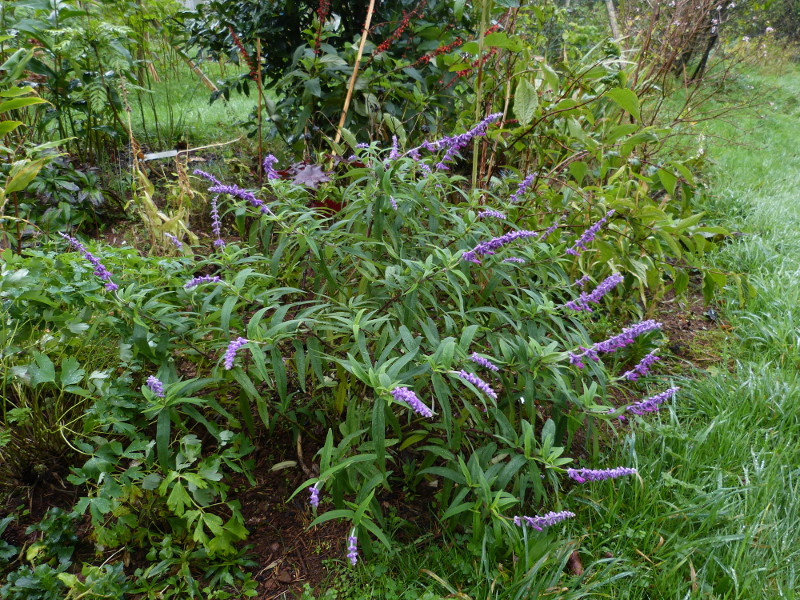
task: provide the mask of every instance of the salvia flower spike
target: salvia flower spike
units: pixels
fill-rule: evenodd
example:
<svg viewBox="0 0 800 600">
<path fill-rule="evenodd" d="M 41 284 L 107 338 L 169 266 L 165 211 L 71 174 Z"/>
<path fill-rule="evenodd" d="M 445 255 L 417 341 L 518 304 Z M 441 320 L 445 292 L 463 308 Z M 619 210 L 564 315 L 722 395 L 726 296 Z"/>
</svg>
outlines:
<svg viewBox="0 0 800 600">
<path fill-rule="evenodd" d="M 656 354 L 657 350 L 656 350 L 649 353 L 642 358 L 640 362 L 627 372 L 623 373 L 622 378 L 632 381 L 636 381 L 640 377 L 648 374 L 652 365 L 661 359 Z"/>
<path fill-rule="evenodd" d="M 594 240 L 598 232 L 607 221 L 615 212 L 613 209 L 607 212 L 606 215 L 599 220 L 583 232 L 579 239 L 576 241 L 572 247 L 567 249 L 566 253 L 577 256 L 583 251 L 587 249 L 586 244 L 587 244 Z"/>
<path fill-rule="evenodd" d="M 152 375 L 147 378 L 146 383 L 147 387 L 153 392 L 154 396 L 160 398 L 164 398 L 165 396 L 163 384 L 159 379 Z"/>
<path fill-rule="evenodd" d="M 309 487 L 309 492 L 310 496 L 309 499 L 309 503 L 313 508 L 317 508 L 320 502 L 319 493 L 320 492 L 319 488 L 320 482 L 318 482 L 313 485 Z"/>
<path fill-rule="evenodd" d="M 461 370 L 457 372 L 458 377 L 472 384 L 486 395 L 493 400 L 497 400 L 498 397 L 495 391 L 492 389 L 490 385 L 477 376 L 464 370 Z"/>
<path fill-rule="evenodd" d="M 589 305 L 590 303 L 595 304 L 599 304 L 602 298 L 615 287 L 625 279 L 620 274 L 613 274 L 602 282 L 590 293 L 582 292 L 579 298 L 568 302 L 564 305 L 574 311 L 582 311 L 593 312 Z"/>
<path fill-rule="evenodd" d="M 598 362 L 600 353 L 611 353 L 632 343 L 637 337 L 647 332 L 662 328 L 662 324 L 653 320 L 648 320 L 624 329 L 621 333 L 596 344 L 589 348 L 579 347 L 579 352 L 574 353 L 570 351 L 569 356 L 570 363 L 581 368 L 585 367 L 581 359 L 585 357 Z"/>
<path fill-rule="evenodd" d="M 589 481 L 600 481 L 608 479 L 612 479 L 624 476 L 637 474 L 637 470 L 633 468 L 619 467 L 616 468 L 596 470 L 592 469 L 568 469 L 567 473 L 569 477 L 579 483 L 583 483 Z"/>
<path fill-rule="evenodd" d="M 406 387 L 397 387 L 390 392 L 396 401 L 402 402 L 411 407 L 413 411 L 422 416 L 428 418 L 432 417 L 433 413 L 417 396 L 414 391 Z"/>
<path fill-rule="evenodd" d="M 672 398 L 676 394 L 679 389 L 678 387 L 672 387 L 656 395 L 639 402 L 633 404 L 627 407 L 627 411 L 637 415 L 642 415 L 649 412 L 654 412 L 660 409 L 660 405 Z"/>
<path fill-rule="evenodd" d="M 278 160 L 273 154 L 267 154 L 263 161 L 263 165 L 264 171 L 268 179 L 279 179 L 280 176 L 274 167 Z"/>
<path fill-rule="evenodd" d="M 349 559 L 352 566 L 356 565 L 358 561 L 358 557 L 357 538 L 355 534 L 355 529 L 351 531 L 351 532 L 348 538 L 348 549 L 347 558 Z"/>
<path fill-rule="evenodd" d="M 544 515 L 531 517 L 529 516 L 515 516 L 513 519 L 514 524 L 518 526 L 522 526 L 526 525 L 540 532 L 543 527 L 552 526 L 566 519 L 575 517 L 574 513 L 570 511 L 553 512 L 551 511 Z"/>
<path fill-rule="evenodd" d="M 262 214 L 274 216 L 274 213 L 268 208 L 264 202 L 256 197 L 253 193 L 234 184 L 230 185 L 219 184 L 209 187 L 210 192 L 218 194 L 226 194 L 249 202 L 253 207 L 258 209 Z"/>
<path fill-rule="evenodd" d="M 518 203 L 522 198 L 525 193 L 530 186 L 535 180 L 536 176 L 536 173 L 531 173 L 524 178 L 519 184 L 517 189 L 509 198 L 510 203 Z"/>
<path fill-rule="evenodd" d="M 477 218 L 482 219 L 487 218 L 506 219 L 506 214 L 502 212 L 496 210 L 490 209 L 486 209 L 481 211 L 477 214 Z"/>
<path fill-rule="evenodd" d="M 517 230 L 478 244 L 473 249 L 463 253 L 462 259 L 476 264 L 480 264 L 479 256 L 492 255 L 503 246 L 519 239 L 531 238 L 539 236 L 538 232 L 526 230 Z"/>
<path fill-rule="evenodd" d="M 238 338 L 230 342 L 223 357 L 223 365 L 226 370 L 231 370 L 238 352 L 243 346 L 249 342 L 249 340 L 239 336 Z"/>
<path fill-rule="evenodd" d="M 63 233 L 59 232 L 59 235 L 68 242 L 74 248 L 83 254 L 84 258 L 95 267 L 94 275 L 105 282 L 105 286 L 106 290 L 111 291 L 117 290 L 119 286 L 112 281 L 111 274 L 102 263 L 75 238 Z"/>
<path fill-rule="evenodd" d="M 225 247 L 226 243 L 221 236 L 221 220 L 218 209 L 218 196 L 215 196 L 211 201 L 212 232 L 215 237 L 213 244 L 215 248 L 221 248 Z"/>
<path fill-rule="evenodd" d="M 165 235 L 175 247 L 175 248 L 179 250 L 183 248 L 183 243 L 174 235 L 170 233 L 165 232 L 164 236 Z"/>
<path fill-rule="evenodd" d="M 218 276 L 213 276 L 208 275 L 196 277 L 188 281 L 184 285 L 184 289 L 191 289 L 199 285 L 207 283 L 217 283 L 222 279 Z"/>
<path fill-rule="evenodd" d="M 495 372 L 499 372 L 499 368 L 495 365 L 489 360 L 482 356 L 474 352 L 470 355 L 469 359 L 476 364 Z"/>
</svg>

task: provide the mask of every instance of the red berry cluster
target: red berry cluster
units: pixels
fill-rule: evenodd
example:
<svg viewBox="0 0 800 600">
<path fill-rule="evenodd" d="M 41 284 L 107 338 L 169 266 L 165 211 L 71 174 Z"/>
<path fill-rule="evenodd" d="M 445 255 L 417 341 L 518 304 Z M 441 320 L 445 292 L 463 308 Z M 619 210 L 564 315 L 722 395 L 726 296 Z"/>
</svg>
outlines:
<svg viewBox="0 0 800 600">
<path fill-rule="evenodd" d="M 457 38 L 449 44 L 438 47 L 433 51 L 420 57 L 412 66 L 416 66 L 420 64 L 429 64 L 435 57 L 449 52 L 463 44 L 463 40 Z"/>
<path fill-rule="evenodd" d="M 330 0 L 319 0 L 318 8 L 316 12 L 319 21 L 319 25 L 315 40 L 315 46 L 314 51 L 316 55 L 320 53 L 321 35 L 322 29 L 330 11 Z"/>
<path fill-rule="evenodd" d="M 258 71 L 256 62 L 247 52 L 239 37 L 237 36 L 232 27 L 229 27 L 229 31 L 232 37 L 234 43 L 238 49 L 243 60 L 247 63 L 250 68 L 249 76 L 253 79 L 257 79 L 257 75 Z"/>
<path fill-rule="evenodd" d="M 420 17 L 427 2 L 427 0 L 422 0 L 418 6 L 415 9 L 408 13 L 403 12 L 403 18 L 397 28 L 388 38 L 381 42 L 373 53 L 373 57 L 377 56 L 389 49 L 392 43 L 398 40 L 404 31 L 408 26 L 411 18 L 415 16 Z"/>
</svg>

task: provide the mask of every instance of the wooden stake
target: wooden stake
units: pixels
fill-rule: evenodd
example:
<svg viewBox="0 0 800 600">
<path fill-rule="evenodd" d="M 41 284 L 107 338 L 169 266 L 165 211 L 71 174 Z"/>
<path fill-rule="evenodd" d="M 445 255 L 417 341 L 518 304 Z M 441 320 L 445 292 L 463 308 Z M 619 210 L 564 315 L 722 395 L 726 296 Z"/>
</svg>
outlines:
<svg viewBox="0 0 800 600">
<path fill-rule="evenodd" d="M 337 133 L 334 140 L 335 144 L 339 142 L 341 138 L 341 132 L 345 122 L 357 77 L 359 68 L 371 21 L 374 10 L 375 0 L 370 0 L 366 18 L 358 51 L 343 108 L 337 129 Z"/>
</svg>

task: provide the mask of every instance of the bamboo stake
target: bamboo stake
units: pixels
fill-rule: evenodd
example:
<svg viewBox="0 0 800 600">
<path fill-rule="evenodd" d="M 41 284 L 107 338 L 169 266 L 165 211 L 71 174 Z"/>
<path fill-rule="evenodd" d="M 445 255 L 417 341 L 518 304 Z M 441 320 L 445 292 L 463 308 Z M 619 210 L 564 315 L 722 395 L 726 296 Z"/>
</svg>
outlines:
<svg viewBox="0 0 800 600">
<path fill-rule="evenodd" d="M 337 129 L 337 133 L 334 140 L 335 144 L 339 142 L 341 138 L 341 132 L 345 122 L 357 77 L 360 64 L 374 10 L 375 0 L 370 0 L 366 18 L 358 51 L 343 108 Z"/>
<path fill-rule="evenodd" d="M 206 87 L 213 92 L 217 92 L 218 88 L 186 54 L 180 50 L 173 47 L 176 52 L 190 68 L 201 80 Z"/>
</svg>

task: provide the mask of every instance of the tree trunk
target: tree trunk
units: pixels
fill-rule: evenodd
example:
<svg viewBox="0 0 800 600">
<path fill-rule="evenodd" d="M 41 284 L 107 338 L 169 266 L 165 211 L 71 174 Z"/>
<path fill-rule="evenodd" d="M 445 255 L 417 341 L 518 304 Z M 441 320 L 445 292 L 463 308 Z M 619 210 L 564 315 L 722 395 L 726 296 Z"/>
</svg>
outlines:
<svg viewBox="0 0 800 600">
<path fill-rule="evenodd" d="M 606 6 L 611 27 L 612 33 L 614 40 L 618 40 L 621 36 L 620 35 L 619 27 L 617 19 L 617 15 L 613 0 L 606 0 Z"/>
</svg>

